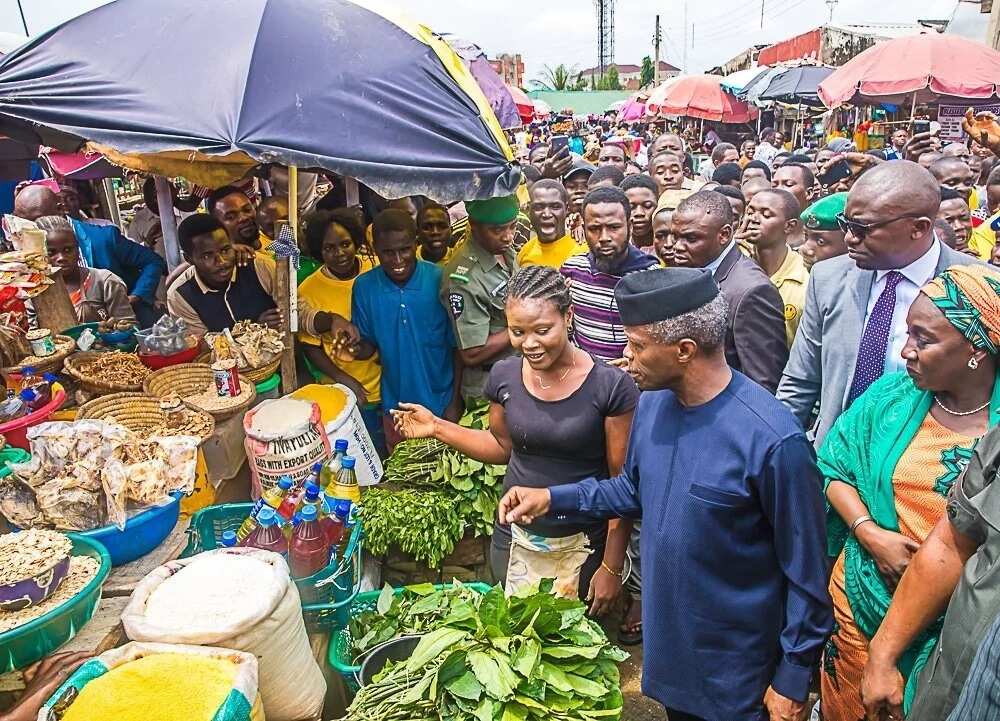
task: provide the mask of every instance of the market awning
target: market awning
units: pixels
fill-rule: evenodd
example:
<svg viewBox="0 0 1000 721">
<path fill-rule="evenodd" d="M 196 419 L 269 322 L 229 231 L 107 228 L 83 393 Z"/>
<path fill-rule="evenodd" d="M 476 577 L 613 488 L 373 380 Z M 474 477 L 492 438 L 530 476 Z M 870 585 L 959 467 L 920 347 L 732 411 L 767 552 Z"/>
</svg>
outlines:
<svg viewBox="0 0 1000 721">
<path fill-rule="evenodd" d="M 373 0 L 170 0 L 170 23 L 164 21 L 162 0 L 118 0 L 80 16 L 40 36 L 6 56 L 0 64 L 0 133 L 74 152 L 85 143 L 125 167 L 167 175 L 182 175 L 205 185 L 219 185 L 243 176 L 254 164 L 271 162 L 303 168 L 321 168 L 358 179 L 387 198 L 420 193 L 441 201 L 509 194 L 517 187 L 520 176 L 504 134 L 486 98 L 462 60 L 430 29 L 378 8 Z"/>
<path fill-rule="evenodd" d="M 863 52 L 836 70 L 819 85 L 818 95 L 828 108 L 847 103 L 879 103 L 930 102 L 945 98 L 983 100 L 996 97 L 1000 74 L 1000 53 L 984 44 L 953 35 L 925 34 L 894 39 L 876 45 Z"/>
<path fill-rule="evenodd" d="M 721 85 L 722 77 L 715 75 L 691 75 L 669 79 L 653 90 L 647 104 L 651 113 L 698 118 L 726 123 L 745 123 L 757 116 L 756 109 L 724 90 Z"/>
</svg>

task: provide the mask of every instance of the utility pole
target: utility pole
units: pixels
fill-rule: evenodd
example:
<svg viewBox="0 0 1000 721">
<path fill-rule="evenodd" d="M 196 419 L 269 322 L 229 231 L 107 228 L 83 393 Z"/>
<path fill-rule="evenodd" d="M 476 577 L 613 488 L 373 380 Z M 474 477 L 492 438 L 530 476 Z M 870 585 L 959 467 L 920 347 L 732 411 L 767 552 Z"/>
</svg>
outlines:
<svg viewBox="0 0 1000 721">
<path fill-rule="evenodd" d="M 688 64 L 687 60 L 688 54 L 688 27 L 687 0 L 684 0 L 684 46 L 682 63 L 683 65 L 684 73 L 687 74 L 688 70 Z M 691 35 L 692 35 L 691 41 L 693 45 L 693 26 Z"/>
<path fill-rule="evenodd" d="M 658 13 L 655 17 L 654 48 L 655 52 L 654 69 L 653 84 L 658 86 L 659 80 L 660 58 L 661 43 L 662 37 L 660 23 L 660 16 Z"/>
<path fill-rule="evenodd" d="M 832 23 L 835 8 L 838 4 L 838 0 L 826 0 L 826 4 L 828 5 L 829 9 L 829 18 L 828 22 Z"/>
<path fill-rule="evenodd" d="M 765 0 L 761 0 L 761 12 L 760 27 L 762 30 L 764 26 L 765 6 Z"/>
</svg>

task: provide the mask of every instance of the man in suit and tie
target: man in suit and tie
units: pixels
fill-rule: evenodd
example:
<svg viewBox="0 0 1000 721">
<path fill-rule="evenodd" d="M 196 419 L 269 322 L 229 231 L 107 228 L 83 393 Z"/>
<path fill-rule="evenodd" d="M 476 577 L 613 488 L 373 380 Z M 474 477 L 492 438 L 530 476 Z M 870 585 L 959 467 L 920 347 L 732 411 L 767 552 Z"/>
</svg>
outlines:
<svg viewBox="0 0 1000 721">
<path fill-rule="evenodd" d="M 779 292 L 762 269 L 740 251 L 733 236 L 734 219 L 731 205 L 726 197 L 713 191 L 699 191 L 682 201 L 672 215 L 671 234 L 673 239 L 674 266 L 710 269 L 728 303 L 728 321 L 725 342 L 725 354 L 728 364 L 771 392 L 775 392 L 788 356 L 783 305 Z"/>
<path fill-rule="evenodd" d="M 840 414 L 882 374 L 902 370 L 905 364 L 900 355 L 907 336 L 906 314 L 920 287 L 949 266 L 977 263 L 975 259 L 949 248 L 935 237 L 932 226 L 940 203 L 940 188 L 932 174 L 912 161 L 903 160 L 879 164 L 861 175 L 849 192 L 845 210 L 837 220 L 844 231 L 849 253 L 814 264 L 808 285 L 804 313 L 776 396 L 807 426 L 819 401 L 819 418 L 813 428 L 817 447 Z"/>
</svg>

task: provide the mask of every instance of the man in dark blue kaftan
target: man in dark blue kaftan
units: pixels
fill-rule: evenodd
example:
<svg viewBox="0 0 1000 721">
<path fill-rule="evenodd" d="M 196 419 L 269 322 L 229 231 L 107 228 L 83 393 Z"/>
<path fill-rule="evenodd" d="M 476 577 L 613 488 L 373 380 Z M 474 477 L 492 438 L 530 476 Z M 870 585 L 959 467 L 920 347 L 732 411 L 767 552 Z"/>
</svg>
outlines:
<svg viewBox="0 0 1000 721">
<path fill-rule="evenodd" d="M 643 393 L 635 413 L 626 463 L 620 476 L 604 481 L 593 479 L 549 489 L 512 488 L 500 504 L 501 521 L 522 522 L 542 514 L 582 513 L 600 517 L 642 518 L 644 662 L 642 692 L 666 705 L 671 721 L 790 721 L 803 712 L 811 677 L 833 621 L 826 580 L 824 508 L 821 482 L 812 447 L 794 417 L 767 391 L 726 365 L 723 349 L 727 307 L 709 271 L 671 267 L 626 276 L 615 293 L 630 342 L 624 356 Z"/>
</svg>

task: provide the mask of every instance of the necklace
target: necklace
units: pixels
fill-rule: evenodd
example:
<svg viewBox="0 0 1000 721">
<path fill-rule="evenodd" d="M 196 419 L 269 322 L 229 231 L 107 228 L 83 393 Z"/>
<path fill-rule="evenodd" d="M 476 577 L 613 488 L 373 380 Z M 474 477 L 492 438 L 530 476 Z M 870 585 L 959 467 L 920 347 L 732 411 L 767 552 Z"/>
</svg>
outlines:
<svg viewBox="0 0 1000 721">
<path fill-rule="evenodd" d="M 941 402 L 935 394 L 934 400 L 938 407 L 947 413 L 954 416 L 969 416 L 985 409 L 990 405 L 990 400 L 978 407 L 969 411 L 961 412 L 950 409 Z"/>
<path fill-rule="evenodd" d="M 573 361 L 572 365 L 563 372 L 556 383 L 549 385 L 545 385 L 542 381 L 541 376 L 537 373 L 535 374 L 536 382 L 541 389 L 550 389 L 564 380 L 572 370 L 576 368 L 577 362 L 577 355 L 574 350 Z"/>
</svg>

